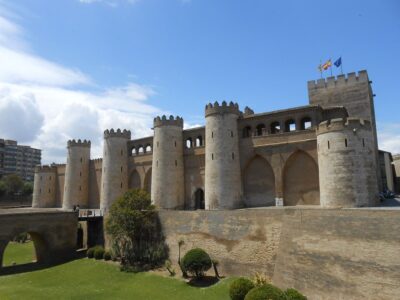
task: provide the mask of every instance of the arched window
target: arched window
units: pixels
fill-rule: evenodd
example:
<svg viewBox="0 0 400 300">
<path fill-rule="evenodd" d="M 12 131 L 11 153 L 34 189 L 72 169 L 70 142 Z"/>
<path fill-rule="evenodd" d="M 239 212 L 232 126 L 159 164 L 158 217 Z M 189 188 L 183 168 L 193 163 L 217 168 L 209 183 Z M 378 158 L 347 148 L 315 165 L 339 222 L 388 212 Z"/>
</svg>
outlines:
<svg viewBox="0 0 400 300">
<path fill-rule="evenodd" d="M 256 128 L 257 136 L 261 136 L 264 135 L 265 131 L 265 127 L 266 128 L 264 124 L 258 124 Z"/>
<path fill-rule="evenodd" d="M 285 132 L 289 132 L 297 130 L 296 129 L 296 125 L 295 120 L 291 119 L 290 119 L 285 122 Z"/>
<path fill-rule="evenodd" d="M 151 152 L 152 152 L 152 148 L 150 144 L 148 144 L 145 149 L 145 151 L 146 153 Z"/>
<path fill-rule="evenodd" d="M 243 138 L 247 138 L 251 136 L 251 132 L 252 130 L 250 126 L 245 126 L 247 127 L 243 128 L 242 135 Z"/>
<path fill-rule="evenodd" d="M 310 117 L 305 117 L 301 119 L 301 130 L 303 130 L 308 129 L 312 127 L 312 121 Z"/>
<path fill-rule="evenodd" d="M 139 155 L 144 153 L 144 147 L 141 145 L 139 145 L 138 148 L 138 153 Z"/>
<path fill-rule="evenodd" d="M 131 151 L 131 155 L 134 156 L 135 156 L 139 153 L 137 153 L 137 150 L 134 146 Z"/>
<path fill-rule="evenodd" d="M 196 139 L 196 147 L 204 146 L 203 145 L 203 140 L 202 136 L 198 136 Z"/>
<path fill-rule="evenodd" d="M 277 122 L 272 122 L 270 126 L 271 134 L 281 133 L 279 132 L 281 132 L 281 128 L 280 123 L 276 121 Z"/>
<path fill-rule="evenodd" d="M 195 193 L 195 209 L 205 209 L 204 191 L 200 188 L 198 188 Z"/>
<path fill-rule="evenodd" d="M 186 148 L 188 149 L 192 148 L 193 144 L 192 146 L 192 140 L 193 139 L 189 138 L 187 139 L 186 140 Z"/>
</svg>

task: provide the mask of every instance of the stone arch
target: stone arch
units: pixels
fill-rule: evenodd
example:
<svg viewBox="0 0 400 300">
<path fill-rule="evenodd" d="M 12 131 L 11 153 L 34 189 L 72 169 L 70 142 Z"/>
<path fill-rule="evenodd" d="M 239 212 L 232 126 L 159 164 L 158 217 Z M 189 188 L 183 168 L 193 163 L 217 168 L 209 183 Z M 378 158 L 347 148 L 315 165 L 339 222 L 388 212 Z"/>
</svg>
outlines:
<svg viewBox="0 0 400 300">
<path fill-rule="evenodd" d="M 129 189 L 140 189 L 141 187 L 141 179 L 139 174 L 136 169 L 132 171 L 129 178 L 129 182 L 128 185 Z"/>
<path fill-rule="evenodd" d="M 145 152 L 147 153 L 151 153 L 152 152 L 152 148 L 151 144 L 147 144 L 145 148 Z"/>
<path fill-rule="evenodd" d="M 266 126 L 264 125 L 266 124 L 260 123 L 262 124 L 258 124 L 256 127 L 256 132 L 257 136 L 261 136 L 264 135 Z"/>
<path fill-rule="evenodd" d="M 300 121 L 300 128 L 301 130 L 305 130 L 311 128 L 313 126 L 311 117 L 305 116 L 307 117 L 303 117 Z"/>
<path fill-rule="evenodd" d="M 151 192 L 152 170 L 150 167 L 149 170 L 146 172 L 145 176 L 144 185 L 143 189 L 149 193 L 151 194 Z"/>
<path fill-rule="evenodd" d="M 251 134 L 252 130 L 251 126 L 247 126 L 243 128 L 242 133 L 242 137 L 245 138 L 251 137 Z"/>
<path fill-rule="evenodd" d="M 246 167 L 244 171 L 243 181 L 244 193 L 244 198 L 245 206 L 249 207 L 253 207 L 268 206 L 275 205 L 275 176 L 272 168 L 268 161 L 257 154 L 256 156 L 252 158 Z"/>
<path fill-rule="evenodd" d="M 286 161 L 283 173 L 283 186 L 284 206 L 303 205 L 320 205 L 319 188 L 319 183 L 318 166 L 312 157 L 304 151 L 298 150 L 293 153 L 290 156 Z"/>
<path fill-rule="evenodd" d="M 40 233 L 34 231 L 30 231 L 28 230 L 26 231 L 22 231 L 17 234 L 13 234 L 12 236 L 9 236 L 7 240 L 0 243 L 0 267 L 3 267 L 3 260 L 5 251 L 7 247 L 13 239 L 15 237 L 19 234 L 24 233 L 26 233 L 25 232 L 29 234 L 34 246 L 34 256 L 36 256 L 36 262 L 32 261 L 32 263 L 45 263 L 45 262 L 47 258 L 46 254 L 48 254 L 48 246 L 45 239 L 44 239 Z"/>
</svg>

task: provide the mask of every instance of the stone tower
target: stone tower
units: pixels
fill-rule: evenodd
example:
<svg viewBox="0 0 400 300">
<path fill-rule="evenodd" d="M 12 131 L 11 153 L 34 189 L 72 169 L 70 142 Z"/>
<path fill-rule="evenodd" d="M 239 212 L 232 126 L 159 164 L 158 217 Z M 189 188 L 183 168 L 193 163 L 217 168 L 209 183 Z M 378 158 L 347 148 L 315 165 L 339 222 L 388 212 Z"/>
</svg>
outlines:
<svg viewBox="0 0 400 300">
<path fill-rule="evenodd" d="M 67 156 L 67 161 L 65 174 L 64 193 L 62 205 L 63 209 L 72 209 L 74 205 L 78 205 L 82 208 L 88 208 L 89 190 L 88 192 L 89 184 L 89 174 L 90 152 L 91 141 L 69 140 L 67 144 L 68 153 Z"/>
<path fill-rule="evenodd" d="M 378 146 L 375 118 L 374 101 L 374 95 L 371 86 L 372 81 L 370 81 L 366 70 L 358 71 L 358 75 L 354 72 L 335 77 L 329 77 L 326 79 L 320 79 L 316 81 L 309 81 L 308 84 L 309 104 L 314 105 L 319 105 L 324 108 L 335 106 L 344 106 L 346 109 L 350 117 L 354 117 L 362 119 L 369 120 L 371 123 L 375 159 L 377 167 L 379 165 Z M 378 179 L 379 188 L 381 189 L 382 185 L 380 173 L 380 168 L 376 168 L 376 175 Z"/>
<path fill-rule="evenodd" d="M 241 182 L 239 152 L 239 142 L 237 121 L 239 116 L 239 109 L 238 105 L 231 102 L 228 104 L 224 101 L 220 106 L 217 102 L 208 104 L 205 109 L 206 125 L 206 141 L 205 146 L 206 150 L 205 177 L 205 209 L 232 209 L 239 208 L 243 206 L 241 198 Z"/>
<path fill-rule="evenodd" d="M 357 118 L 350 118 L 344 119 L 334 119 L 320 123 L 317 129 L 317 140 L 319 169 L 320 191 L 320 202 L 322 207 L 362 207 L 373 206 L 377 204 L 378 189 L 374 151 L 375 146 L 372 125 L 370 121 Z"/>
<path fill-rule="evenodd" d="M 34 182 L 34 186 L 32 204 L 32 208 L 51 208 L 56 206 L 56 191 L 57 169 L 55 166 L 35 166 Z"/>
<path fill-rule="evenodd" d="M 131 138 L 131 132 L 126 130 L 121 131 L 119 128 L 117 131 L 112 130 L 105 130 L 104 133 L 103 159 L 102 168 L 101 189 L 100 204 L 100 208 L 107 211 L 116 199 L 128 190 L 128 142 Z"/>
<path fill-rule="evenodd" d="M 158 117 L 154 119 L 154 130 L 153 149 L 151 195 L 153 204 L 162 209 L 184 209 L 184 173 L 183 150 L 183 118 L 170 116 L 171 117 L 162 116 L 162 118 Z"/>
</svg>

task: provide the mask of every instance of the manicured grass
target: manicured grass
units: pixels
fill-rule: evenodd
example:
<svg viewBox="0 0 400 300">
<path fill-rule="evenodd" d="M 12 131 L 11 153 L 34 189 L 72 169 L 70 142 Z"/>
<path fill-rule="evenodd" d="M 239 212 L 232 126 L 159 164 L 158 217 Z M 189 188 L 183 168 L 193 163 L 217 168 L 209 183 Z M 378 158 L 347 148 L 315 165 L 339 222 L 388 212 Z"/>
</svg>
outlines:
<svg viewBox="0 0 400 300">
<path fill-rule="evenodd" d="M 36 260 L 36 256 L 33 242 L 31 241 L 24 243 L 10 242 L 7 246 L 4 252 L 3 259 L 3 266 L 9 266 L 13 264 L 14 261 L 17 264 L 22 264 L 31 263 L 31 262 Z"/>
<path fill-rule="evenodd" d="M 177 279 L 164 277 L 149 273 L 140 273 L 136 274 L 121 272 L 117 266 L 100 261 L 85 258 L 50 268 L 33 272 L 0 277 L 0 299 L 106 299 L 129 299 L 148 300 L 169 299 L 186 299 L 190 300 L 203 299 L 211 300 L 216 299 L 220 300 L 229 299 L 228 290 L 231 279 L 224 279 L 209 288 L 200 288 L 192 287 Z"/>
</svg>

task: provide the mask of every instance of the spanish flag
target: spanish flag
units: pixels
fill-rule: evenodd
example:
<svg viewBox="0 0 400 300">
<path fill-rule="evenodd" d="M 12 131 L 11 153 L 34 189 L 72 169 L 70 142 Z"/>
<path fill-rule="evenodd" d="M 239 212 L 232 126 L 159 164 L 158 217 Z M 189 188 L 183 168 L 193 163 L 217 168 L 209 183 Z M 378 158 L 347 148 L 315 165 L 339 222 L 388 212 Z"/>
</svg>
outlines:
<svg viewBox="0 0 400 300">
<path fill-rule="evenodd" d="M 329 69 L 332 65 L 331 59 L 329 59 L 329 60 L 325 62 L 322 66 L 322 69 L 325 70 Z"/>
</svg>

